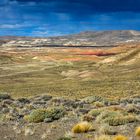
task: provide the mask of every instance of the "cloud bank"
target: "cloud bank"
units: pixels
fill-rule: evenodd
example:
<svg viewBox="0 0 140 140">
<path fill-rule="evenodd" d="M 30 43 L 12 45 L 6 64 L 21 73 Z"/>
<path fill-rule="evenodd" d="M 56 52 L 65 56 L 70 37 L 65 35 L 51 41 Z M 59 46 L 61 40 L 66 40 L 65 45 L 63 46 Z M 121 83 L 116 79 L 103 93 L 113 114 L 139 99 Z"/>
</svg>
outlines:
<svg viewBox="0 0 140 140">
<path fill-rule="evenodd" d="M 138 0 L 58 0 L 1 0 L 0 3 L 0 35 L 16 35 L 39 36 L 45 36 L 60 35 L 79 32 L 87 30 L 128 30 L 126 29 L 140 30 L 140 18 L 139 20 L 140 14 L 140 7 L 139 9 L 140 1 Z"/>
</svg>

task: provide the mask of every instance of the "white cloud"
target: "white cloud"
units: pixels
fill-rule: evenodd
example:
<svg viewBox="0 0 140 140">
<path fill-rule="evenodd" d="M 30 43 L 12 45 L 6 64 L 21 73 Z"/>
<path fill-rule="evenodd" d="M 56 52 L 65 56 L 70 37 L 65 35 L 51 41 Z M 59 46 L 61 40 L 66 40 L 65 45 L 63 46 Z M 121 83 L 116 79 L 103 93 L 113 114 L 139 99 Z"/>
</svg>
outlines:
<svg viewBox="0 0 140 140">
<path fill-rule="evenodd" d="M 43 36 L 44 35 L 48 35 L 48 31 L 34 31 L 33 33 L 36 35 Z"/>
<path fill-rule="evenodd" d="M 31 33 L 31 36 L 36 36 L 41 37 L 48 36 L 49 35 L 48 31 L 36 31 L 38 30 L 34 31 Z"/>
<path fill-rule="evenodd" d="M 0 24 L 0 29 L 15 29 L 19 28 L 28 27 L 30 25 L 24 24 L 2 24 L 1 26 Z"/>
<path fill-rule="evenodd" d="M 45 25 L 45 27 L 39 27 L 33 30 L 30 34 L 30 36 L 36 36 L 41 37 L 54 36 L 59 36 L 63 34 L 60 32 L 52 31 L 48 30 L 49 28 L 48 29 Z"/>
</svg>

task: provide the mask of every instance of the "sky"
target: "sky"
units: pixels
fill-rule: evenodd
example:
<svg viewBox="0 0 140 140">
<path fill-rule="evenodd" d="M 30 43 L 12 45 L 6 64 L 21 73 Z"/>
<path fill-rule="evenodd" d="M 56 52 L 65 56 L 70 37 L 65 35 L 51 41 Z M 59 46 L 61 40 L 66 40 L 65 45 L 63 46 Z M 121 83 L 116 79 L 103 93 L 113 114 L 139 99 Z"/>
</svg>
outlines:
<svg viewBox="0 0 140 140">
<path fill-rule="evenodd" d="M 15 36 L 36 36 L 43 37 L 52 36 L 56 36 L 68 34 L 72 34 L 85 31 L 89 31 L 116 30 L 140 30 L 140 0 L 0 0 L 0 36 L 4 36 L 8 35 Z"/>
</svg>

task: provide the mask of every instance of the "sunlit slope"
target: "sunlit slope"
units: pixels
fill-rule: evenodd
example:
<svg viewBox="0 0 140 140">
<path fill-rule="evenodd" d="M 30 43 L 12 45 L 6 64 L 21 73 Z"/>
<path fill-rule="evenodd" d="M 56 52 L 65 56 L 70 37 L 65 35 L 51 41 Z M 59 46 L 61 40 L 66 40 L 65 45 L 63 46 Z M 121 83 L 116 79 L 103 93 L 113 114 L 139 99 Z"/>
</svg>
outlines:
<svg viewBox="0 0 140 140">
<path fill-rule="evenodd" d="M 111 57 L 109 57 L 98 63 L 111 63 L 122 65 L 120 64 L 125 65 L 127 65 L 140 64 L 140 48 L 138 47 L 139 48 L 134 48 L 125 52 L 119 54 Z"/>
<path fill-rule="evenodd" d="M 138 45 L 130 47 L 126 45 L 125 47 L 120 46 L 115 48 L 97 49 L 91 49 L 84 48 L 76 49 L 58 48 L 60 49 L 45 48 L 38 50 L 32 49 L 28 50 L 15 50 L 11 53 L 6 51 L 4 57 L 1 53 L 0 58 L 1 63 L 0 68 L 0 92 L 6 92 L 10 93 L 13 97 L 23 97 L 38 95 L 46 93 L 55 96 L 59 96 L 73 98 L 80 98 L 89 96 L 93 95 L 106 97 L 114 99 L 116 98 L 129 97 L 130 95 L 134 95 L 139 94 L 140 88 L 140 60 L 139 62 L 140 50 Z M 102 53 L 104 55 L 98 55 Z"/>
</svg>

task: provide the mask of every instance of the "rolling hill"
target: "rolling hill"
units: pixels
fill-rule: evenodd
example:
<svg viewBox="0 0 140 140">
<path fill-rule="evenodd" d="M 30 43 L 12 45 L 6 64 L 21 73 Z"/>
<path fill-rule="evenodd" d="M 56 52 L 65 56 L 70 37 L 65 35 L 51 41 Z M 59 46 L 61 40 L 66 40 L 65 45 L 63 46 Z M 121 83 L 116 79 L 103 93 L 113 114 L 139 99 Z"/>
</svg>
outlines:
<svg viewBox="0 0 140 140">
<path fill-rule="evenodd" d="M 2 46 L 24 46 L 32 47 L 57 46 L 107 46 L 116 45 L 124 43 L 128 43 L 139 42 L 140 38 L 140 33 L 139 31 L 129 30 L 115 30 L 113 31 L 88 31 L 82 32 L 78 34 L 66 35 L 65 36 L 49 37 L 44 38 L 43 36 L 42 38 L 36 37 L 22 37 L 6 36 L 0 37 L 0 42 L 4 42 Z"/>
</svg>

